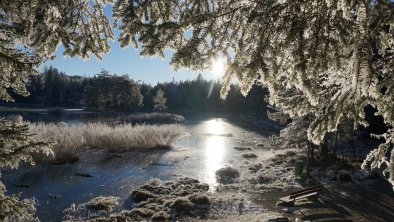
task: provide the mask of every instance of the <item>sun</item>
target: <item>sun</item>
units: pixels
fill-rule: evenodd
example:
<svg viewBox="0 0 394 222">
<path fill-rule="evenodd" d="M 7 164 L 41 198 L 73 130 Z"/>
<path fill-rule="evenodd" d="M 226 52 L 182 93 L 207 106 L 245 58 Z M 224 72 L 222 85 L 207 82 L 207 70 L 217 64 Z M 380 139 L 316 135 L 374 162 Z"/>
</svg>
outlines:
<svg viewBox="0 0 394 222">
<path fill-rule="evenodd" d="M 211 71 L 217 79 L 223 76 L 226 68 L 226 63 L 224 58 L 220 57 L 213 59 L 211 65 Z"/>
</svg>

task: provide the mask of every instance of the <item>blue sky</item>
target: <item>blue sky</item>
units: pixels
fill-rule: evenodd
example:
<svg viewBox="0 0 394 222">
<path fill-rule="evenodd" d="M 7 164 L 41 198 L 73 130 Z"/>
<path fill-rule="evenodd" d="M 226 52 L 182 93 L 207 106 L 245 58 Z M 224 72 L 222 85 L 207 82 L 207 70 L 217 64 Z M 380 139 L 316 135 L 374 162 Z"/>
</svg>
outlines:
<svg viewBox="0 0 394 222">
<path fill-rule="evenodd" d="M 108 54 L 104 55 L 102 60 L 100 61 L 93 57 L 85 61 L 78 57 L 71 58 L 62 56 L 63 47 L 59 47 L 56 53 L 56 59 L 48 61 L 40 67 L 40 72 L 46 66 L 52 66 L 64 72 L 68 75 L 73 75 L 92 76 L 98 73 L 103 69 L 108 70 L 111 74 L 115 73 L 119 75 L 124 74 L 129 74 L 130 77 L 135 80 L 141 80 L 146 83 L 156 84 L 158 82 L 165 82 L 172 81 L 173 76 L 176 81 L 190 79 L 195 79 L 199 73 L 184 69 L 175 72 L 169 64 L 171 52 L 166 53 L 165 59 L 162 59 L 157 56 L 152 58 L 148 57 L 141 58 L 138 51 L 131 47 L 127 48 L 121 48 L 117 42 L 110 42 L 111 50 Z M 209 79 L 213 79 L 213 74 L 206 72 L 201 72 L 204 78 Z"/>
<path fill-rule="evenodd" d="M 174 76 L 176 81 L 196 78 L 199 72 L 194 72 L 185 69 L 175 72 L 169 64 L 170 60 L 171 52 L 165 52 L 165 59 L 161 59 L 160 57 L 147 57 L 141 58 L 138 51 L 131 46 L 128 48 L 121 48 L 116 39 L 120 31 L 114 30 L 115 38 L 115 42 L 110 42 L 111 50 L 109 53 L 103 56 L 101 61 L 97 60 L 93 55 L 89 60 L 83 60 L 79 57 L 70 58 L 62 55 L 64 49 L 61 45 L 57 51 L 55 60 L 50 60 L 43 64 L 39 69 L 41 71 L 46 67 L 52 66 L 64 72 L 68 75 L 73 75 L 92 76 L 99 73 L 103 69 L 108 70 L 111 74 L 115 73 L 119 75 L 128 74 L 133 80 L 141 80 L 146 83 L 156 84 L 158 82 L 170 82 Z M 111 7 L 107 6 L 104 11 L 112 24 Z M 208 72 L 201 72 L 206 79 L 213 79 L 214 75 Z"/>
</svg>

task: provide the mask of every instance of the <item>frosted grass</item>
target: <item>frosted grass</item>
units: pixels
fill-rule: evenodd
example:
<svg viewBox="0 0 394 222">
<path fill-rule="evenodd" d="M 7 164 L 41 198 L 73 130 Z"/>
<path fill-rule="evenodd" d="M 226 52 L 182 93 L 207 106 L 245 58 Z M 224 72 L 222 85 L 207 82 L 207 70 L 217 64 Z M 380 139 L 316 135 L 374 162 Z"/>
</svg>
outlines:
<svg viewBox="0 0 394 222">
<path fill-rule="evenodd" d="M 127 115 L 125 119 L 126 119 L 127 122 L 148 122 L 152 121 L 160 122 L 164 122 L 179 123 L 184 122 L 185 118 L 183 116 L 175 114 L 168 113 L 154 112 L 152 113 L 147 113 L 133 114 Z"/>
<path fill-rule="evenodd" d="M 56 143 L 53 148 L 56 159 L 73 159 L 78 158 L 78 154 L 87 149 L 94 148 L 104 149 L 111 152 L 122 152 L 140 150 L 145 150 L 163 148 L 170 148 L 172 143 L 185 131 L 181 126 L 173 124 L 165 125 L 140 125 L 122 124 L 113 126 L 103 123 L 93 123 L 70 125 L 63 123 L 53 124 L 55 123 L 32 123 L 30 127 L 31 133 L 36 134 L 36 139 L 45 139 Z"/>
</svg>

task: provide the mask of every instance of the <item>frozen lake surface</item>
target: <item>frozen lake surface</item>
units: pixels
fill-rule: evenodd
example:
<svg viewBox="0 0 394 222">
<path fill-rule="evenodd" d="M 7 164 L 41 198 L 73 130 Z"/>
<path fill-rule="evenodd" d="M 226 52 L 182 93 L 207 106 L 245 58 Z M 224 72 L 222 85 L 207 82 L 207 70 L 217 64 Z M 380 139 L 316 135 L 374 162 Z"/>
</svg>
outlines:
<svg viewBox="0 0 394 222">
<path fill-rule="evenodd" d="M 212 193 L 217 185 L 215 171 L 227 165 L 235 167 L 246 161 L 234 147 L 239 146 L 252 146 L 256 147 L 253 152 L 268 158 L 271 154 L 267 144 L 268 136 L 277 131 L 271 124 L 267 124 L 266 129 L 260 126 L 260 132 L 252 131 L 253 126 L 231 122 L 225 119 L 217 118 L 212 119 L 190 120 L 182 124 L 186 129 L 185 135 L 177 139 L 172 149 L 141 152 L 121 153 L 108 153 L 101 150 L 90 150 L 86 151 L 80 161 L 71 164 L 57 165 L 43 165 L 32 167 L 23 167 L 17 170 L 3 172 L 3 178 L 9 193 L 21 193 L 21 198 L 30 198 L 34 197 L 38 200 L 37 214 L 41 221 L 60 221 L 63 216 L 63 210 L 73 203 L 82 203 L 101 195 L 113 195 L 121 198 L 121 207 L 129 209 L 132 205 L 130 193 L 134 188 L 146 182 L 152 178 L 158 178 L 164 180 L 169 180 L 187 176 L 199 179 L 200 181 L 208 183 Z M 259 147 L 254 146 L 259 143 Z"/>
</svg>

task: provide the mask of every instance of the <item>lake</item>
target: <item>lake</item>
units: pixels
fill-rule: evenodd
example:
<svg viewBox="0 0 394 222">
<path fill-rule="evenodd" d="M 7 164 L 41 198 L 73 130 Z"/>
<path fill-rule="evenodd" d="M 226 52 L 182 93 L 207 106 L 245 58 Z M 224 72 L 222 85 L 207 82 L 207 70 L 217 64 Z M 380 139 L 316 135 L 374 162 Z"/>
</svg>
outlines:
<svg viewBox="0 0 394 222">
<path fill-rule="evenodd" d="M 71 164 L 28 166 L 15 170 L 6 170 L 3 174 L 3 180 L 7 187 L 9 193 L 21 193 L 21 198 L 30 198 L 35 197 L 38 202 L 37 215 L 41 221 L 60 221 L 64 215 L 62 211 L 73 203 L 82 203 L 101 195 L 112 195 L 120 197 L 123 208 L 130 208 L 132 204 L 129 193 L 135 188 L 153 178 L 158 178 L 162 180 L 169 180 L 187 176 L 195 178 L 210 185 L 210 189 L 213 193 L 217 184 L 215 173 L 218 169 L 228 165 L 236 168 L 241 166 L 245 160 L 234 147 L 239 146 L 251 146 L 256 148 L 257 143 L 260 149 L 254 149 L 254 153 L 267 158 L 273 155 L 269 147 L 268 136 L 278 132 L 278 128 L 269 121 L 262 121 L 256 131 L 256 124 L 252 124 L 242 121 L 232 121 L 226 118 L 219 118 L 205 117 L 203 118 L 187 118 L 183 125 L 186 130 L 185 135 L 177 139 L 171 150 L 165 150 L 123 153 L 107 153 L 99 149 L 91 149 L 86 151 L 80 161 Z M 91 113 L 80 110 L 68 110 L 67 114 L 48 117 L 44 114 L 25 114 L 23 118 L 32 121 L 50 121 L 72 123 L 78 123 L 88 121 L 97 121 L 103 118 L 119 118 L 115 116 L 106 116 L 99 113 Z M 82 177 L 75 174 L 89 175 L 91 177 Z M 31 116 L 37 115 L 37 119 Z M 25 187 L 14 185 L 26 185 Z"/>
</svg>

